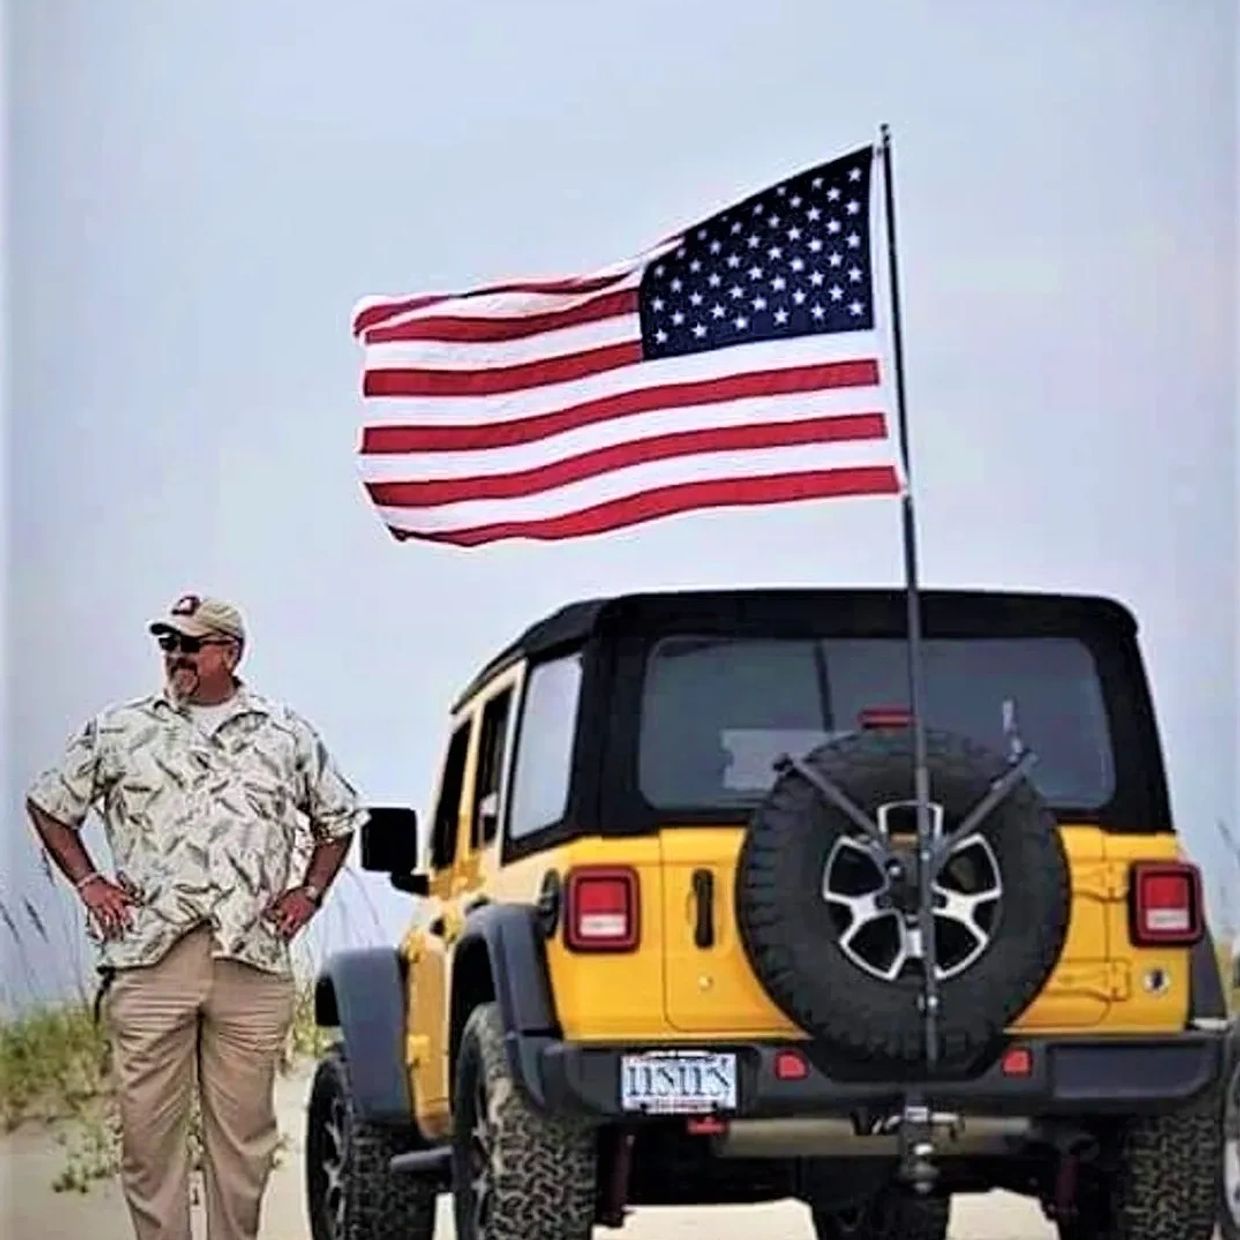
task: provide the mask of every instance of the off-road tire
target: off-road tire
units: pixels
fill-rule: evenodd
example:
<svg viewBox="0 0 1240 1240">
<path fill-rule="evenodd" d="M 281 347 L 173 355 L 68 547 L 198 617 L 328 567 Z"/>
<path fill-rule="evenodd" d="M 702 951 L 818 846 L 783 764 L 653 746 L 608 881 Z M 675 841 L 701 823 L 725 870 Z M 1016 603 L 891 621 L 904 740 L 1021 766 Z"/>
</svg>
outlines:
<svg viewBox="0 0 1240 1240">
<path fill-rule="evenodd" d="M 1088 1183 L 1082 1185 L 1081 1212 L 1077 1219 L 1058 1228 L 1062 1240 L 1212 1240 L 1218 1206 L 1222 1140 L 1220 1090 L 1214 1089 L 1201 1101 L 1182 1111 L 1121 1122 L 1106 1140 L 1102 1157 Z"/>
<path fill-rule="evenodd" d="M 503 1029 L 496 1004 L 488 1003 L 475 1008 L 465 1024 L 458 1056 L 453 1104 L 453 1170 L 456 1225 L 458 1240 L 484 1240 L 475 1226 L 471 1138 L 475 1117 L 474 1101 L 481 1073 L 485 1095 L 491 1146 L 492 1204 L 485 1240 L 590 1240 L 595 1214 L 596 1186 L 596 1136 L 590 1127 L 539 1112 L 512 1076 L 503 1043 Z"/>
<path fill-rule="evenodd" d="M 411 1175 L 392 1174 L 388 1163 L 394 1155 L 424 1146 L 416 1134 L 370 1124 L 358 1118 L 344 1049 L 335 1045 L 319 1063 L 311 1087 L 308 1107 L 305 1158 L 307 1210 L 313 1240 L 434 1240 L 436 1213 L 436 1189 L 430 1182 Z M 328 1126 L 338 1124 L 344 1148 L 335 1150 L 341 1157 L 340 1191 L 343 1195 L 339 1224 L 328 1195 L 328 1178 L 325 1169 L 337 1143 Z"/>
<path fill-rule="evenodd" d="M 773 1001 L 792 1021 L 829 1047 L 860 1062 L 906 1068 L 925 1059 L 924 1022 L 920 1006 L 923 972 L 915 966 L 891 982 L 866 973 L 845 955 L 821 887 L 830 850 L 843 834 L 858 835 L 858 828 L 801 774 L 791 769 L 780 776 L 752 819 L 740 853 L 735 890 L 736 915 L 750 964 Z M 1027 778 L 977 828 L 992 848 L 1004 886 L 988 948 L 959 974 L 940 981 L 939 1054 L 942 1065 L 964 1064 L 991 1047 L 1041 990 L 1062 952 L 1071 910 L 1070 869 L 1053 814 Z M 912 773 L 911 738 L 906 730 L 863 733 L 829 742 L 806 756 L 804 763 L 847 793 L 871 817 L 880 803 L 911 799 Z M 932 800 L 944 804 L 949 831 L 1009 767 L 1002 757 L 960 737 L 931 731 L 927 738 Z"/>
<path fill-rule="evenodd" d="M 813 1209 L 813 1221 L 817 1240 L 946 1240 L 950 1221 L 950 1198 L 918 1198 L 905 1190 L 893 1186 L 883 1189 L 864 1206 L 848 1211 Z"/>
</svg>

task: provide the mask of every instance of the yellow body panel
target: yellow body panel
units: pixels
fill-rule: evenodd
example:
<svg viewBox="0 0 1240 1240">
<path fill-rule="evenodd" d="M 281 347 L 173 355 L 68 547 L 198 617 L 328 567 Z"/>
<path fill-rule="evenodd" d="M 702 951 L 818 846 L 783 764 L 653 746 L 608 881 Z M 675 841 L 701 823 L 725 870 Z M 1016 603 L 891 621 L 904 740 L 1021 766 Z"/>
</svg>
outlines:
<svg viewBox="0 0 1240 1240">
<path fill-rule="evenodd" d="M 533 903 L 548 870 L 564 875 L 579 865 L 629 865 L 637 871 L 640 885 L 641 942 L 638 951 L 618 954 L 573 953 L 558 935 L 548 946 L 548 964 L 557 1013 L 567 1039 L 580 1042 L 651 1041 L 678 1043 L 751 1037 L 796 1038 L 804 1035 L 772 1004 L 749 966 L 732 912 L 732 893 L 743 828 L 670 828 L 646 837 L 580 839 L 497 869 L 492 856 L 484 858 L 480 878 L 495 901 Z M 1168 860 L 1178 855 L 1171 836 L 1110 836 L 1091 826 L 1062 829 L 1073 878 L 1073 905 L 1065 949 L 1045 988 L 1011 1029 L 1017 1033 L 1089 1032 L 1110 1034 L 1182 1030 L 1188 1017 L 1188 952 L 1132 948 L 1128 931 L 1128 867 L 1133 860 Z M 706 868 L 715 877 L 714 945 L 706 950 L 695 946 L 692 874 Z M 1159 987 L 1149 984 L 1157 970 Z"/>
<path fill-rule="evenodd" d="M 1014 1023 L 1013 1030 L 1030 1033 L 1092 1029 L 1104 1024 L 1110 1014 L 1118 984 L 1110 956 L 1109 903 L 1114 897 L 1112 877 L 1107 867 L 1103 833 L 1093 827 L 1065 827 L 1061 832 L 1070 867 L 1073 896 L 1067 936 L 1059 964 L 1036 999 Z"/>
<path fill-rule="evenodd" d="M 428 1136 L 439 1136 L 445 1133 L 450 1098 L 446 1038 L 447 1014 L 449 1010 L 447 983 L 448 976 L 446 944 L 443 939 L 419 929 L 409 933 L 400 948 L 410 966 L 407 976 L 407 1011 L 414 1014 L 406 1033 L 405 1058 L 416 1114 Z"/>
<path fill-rule="evenodd" d="M 642 837 L 625 840 L 583 839 L 506 867 L 496 889 L 507 900 L 534 902 L 545 871 L 555 868 L 563 876 L 576 865 L 623 865 L 635 868 L 639 879 L 641 941 L 639 950 L 632 953 L 573 953 L 566 948 L 560 935 L 547 944 L 547 959 L 557 1016 L 566 1038 L 576 1041 L 609 1041 L 658 1036 L 663 1008 L 663 925 L 658 838 Z"/>
<path fill-rule="evenodd" d="M 1190 1011 L 1190 954 L 1186 949 L 1158 947 L 1136 948 L 1131 945 L 1126 896 L 1108 905 L 1109 931 L 1112 957 L 1126 968 L 1128 989 L 1124 1002 L 1115 1005 L 1106 1027 L 1108 1033 L 1145 1033 L 1184 1030 Z M 1169 835 L 1128 835 L 1106 834 L 1104 838 L 1107 860 L 1115 875 L 1124 875 L 1134 861 L 1178 861 L 1186 859 L 1177 840 Z"/>
<path fill-rule="evenodd" d="M 431 1139 L 445 1137 L 450 1131 L 449 1029 L 453 948 L 464 927 L 466 907 L 470 897 L 483 889 L 479 856 L 459 847 L 470 838 L 469 814 L 477 769 L 478 729 L 473 728 L 455 820 L 458 847 L 453 866 L 430 872 L 430 895 L 421 907 L 418 922 L 409 929 L 398 950 L 407 963 L 406 1010 L 410 1015 L 405 1042 L 405 1064 L 414 1111 L 424 1134 Z M 484 699 L 480 699 L 451 721 L 452 733 L 467 717 L 478 712 Z M 496 682 L 496 692 L 510 684 L 511 678 Z M 437 922 L 442 923 L 442 933 L 432 933 L 430 927 Z"/>
<path fill-rule="evenodd" d="M 800 1032 L 767 997 L 748 962 L 732 910 L 736 867 L 744 833 L 742 827 L 669 829 L 659 835 L 662 857 L 667 951 L 663 1009 L 668 1029 L 681 1033 L 799 1036 Z M 694 942 L 695 916 L 692 877 L 699 868 L 710 871 L 714 881 L 713 920 L 714 945 L 700 950 Z"/>
</svg>

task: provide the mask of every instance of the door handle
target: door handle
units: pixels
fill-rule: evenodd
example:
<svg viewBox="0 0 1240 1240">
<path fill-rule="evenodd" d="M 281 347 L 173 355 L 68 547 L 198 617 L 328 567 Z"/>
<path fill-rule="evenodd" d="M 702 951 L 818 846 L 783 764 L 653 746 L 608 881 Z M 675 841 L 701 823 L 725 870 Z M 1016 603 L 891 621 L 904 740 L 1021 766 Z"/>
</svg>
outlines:
<svg viewBox="0 0 1240 1240">
<path fill-rule="evenodd" d="M 714 945 L 714 927 L 713 904 L 714 880 L 713 873 L 706 869 L 694 870 L 692 881 L 696 910 L 694 941 L 698 948 L 705 949 Z"/>
</svg>

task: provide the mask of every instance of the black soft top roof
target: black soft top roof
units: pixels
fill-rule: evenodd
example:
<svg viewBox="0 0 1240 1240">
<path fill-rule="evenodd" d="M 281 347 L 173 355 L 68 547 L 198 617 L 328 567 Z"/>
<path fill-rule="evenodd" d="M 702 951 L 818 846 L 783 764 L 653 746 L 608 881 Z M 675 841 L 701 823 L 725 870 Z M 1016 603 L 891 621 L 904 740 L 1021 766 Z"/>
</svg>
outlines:
<svg viewBox="0 0 1240 1240">
<path fill-rule="evenodd" d="M 907 629 L 907 600 L 903 589 L 885 588 L 756 588 L 639 592 L 573 602 L 538 620 L 488 662 L 459 696 L 455 711 L 500 670 L 524 659 L 534 661 L 577 648 L 604 631 L 659 632 L 691 625 L 736 631 L 817 626 L 826 620 L 859 631 L 902 635 Z M 980 632 L 990 629 L 1027 634 L 1107 630 L 1130 639 L 1138 628 L 1131 611 L 1113 599 L 1093 595 L 965 589 L 921 591 L 923 632 Z"/>
</svg>

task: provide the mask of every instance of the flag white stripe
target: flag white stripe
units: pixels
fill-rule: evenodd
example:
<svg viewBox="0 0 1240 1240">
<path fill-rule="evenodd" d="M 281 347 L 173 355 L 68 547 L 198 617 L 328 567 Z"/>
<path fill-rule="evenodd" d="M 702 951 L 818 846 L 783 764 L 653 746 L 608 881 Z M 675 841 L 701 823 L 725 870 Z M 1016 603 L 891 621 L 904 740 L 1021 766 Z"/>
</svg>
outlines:
<svg viewBox="0 0 1240 1240">
<path fill-rule="evenodd" d="M 536 335 L 509 341 L 452 341 L 420 340 L 377 343 L 366 346 L 366 365 L 368 369 L 452 371 L 479 371 L 551 360 L 613 345 L 638 341 L 640 337 L 640 320 L 636 313 L 628 313 L 593 322 L 542 332 Z"/>
<path fill-rule="evenodd" d="M 496 448 L 441 452 L 420 451 L 396 454 L 361 454 L 362 477 L 369 482 L 448 480 L 461 477 L 494 476 L 547 466 L 584 453 L 670 433 L 702 431 L 764 423 L 795 423 L 828 416 L 882 412 L 881 390 L 876 385 L 743 399 L 649 412 L 595 423 L 525 444 Z"/>
<path fill-rule="evenodd" d="M 408 318 L 448 313 L 469 317 L 546 312 L 570 306 L 598 295 L 602 290 L 587 292 L 571 288 L 558 291 L 530 292 L 509 291 L 481 292 L 473 296 L 445 289 L 440 295 L 445 299 L 414 311 L 395 310 L 388 316 L 376 319 L 367 329 L 394 324 Z M 613 290 L 637 286 L 646 263 L 678 246 L 680 238 L 671 238 L 638 255 L 574 277 L 576 283 L 589 283 L 630 272 L 631 278 L 611 286 Z M 389 304 L 397 308 L 410 297 L 376 295 L 362 298 L 354 305 L 350 321 L 355 321 L 359 315 L 373 308 Z M 478 311 L 482 304 L 496 304 L 492 299 L 511 299 L 514 306 L 530 298 L 531 309 Z M 507 280 L 496 280 L 494 285 L 563 281 L 563 276 L 520 276 Z"/>
<path fill-rule="evenodd" d="M 367 400 L 367 422 L 371 425 L 482 425 L 555 412 L 564 408 L 630 391 L 664 385 L 708 381 L 753 372 L 784 370 L 797 367 L 855 361 L 867 357 L 879 358 L 878 341 L 872 329 L 844 335 L 822 335 L 750 343 L 735 347 L 647 361 L 574 380 L 488 396 L 419 397 L 375 397 Z"/>
<path fill-rule="evenodd" d="M 418 531 L 441 532 L 512 521 L 535 521 L 562 516 L 648 490 L 690 482 L 735 479 L 832 469 L 896 467 L 890 439 L 881 442 L 865 441 L 700 454 L 638 464 L 523 497 L 489 500 L 473 500 L 418 508 L 378 506 L 383 520 L 395 528 Z"/>
<path fill-rule="evenodd" d="M 372 330 L 377 326 L 387 328 L 422 319 L 448 317 L 472 319 L 495 319 L 520 318 L 570 310 L 604 297 L 635 288 L 640 284 L 643 272 L 639 269 L 624 280 L 604 289 L 596 289 L 589 292 L 547 293 L 523 292 L 500 292 L 471 297 L 457 297 L 392 316 L 366 330 Z"/>
</svg>

